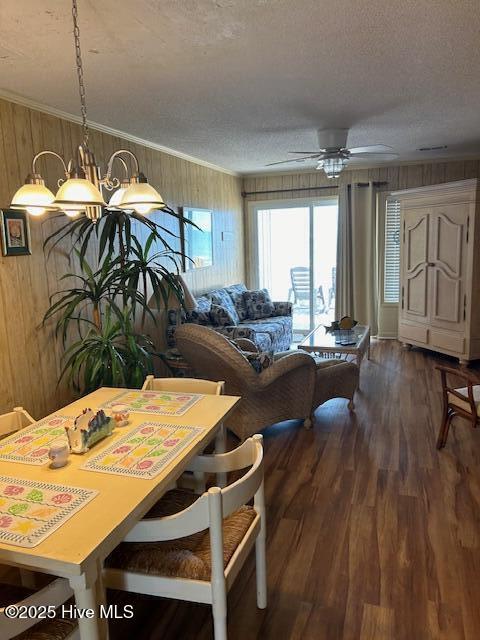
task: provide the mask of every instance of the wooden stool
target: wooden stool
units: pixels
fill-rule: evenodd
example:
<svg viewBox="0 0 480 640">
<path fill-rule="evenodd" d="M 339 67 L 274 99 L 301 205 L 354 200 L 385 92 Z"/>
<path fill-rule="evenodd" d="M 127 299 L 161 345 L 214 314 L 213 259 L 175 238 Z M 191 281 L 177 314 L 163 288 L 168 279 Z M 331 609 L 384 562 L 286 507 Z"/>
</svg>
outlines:
<svg viewBox="0 0 480 640">
<path fill-rule="evenodd" d="M 445 446 L 447 439 L 451 422 L 455 416 L 459 416 L 469 421 L 474 429 L 480 422 L 480 384 L 474 384 L 479 381 L 471 374 L 460 370 L 444 366 L 435 367 L 440 371 L 442 384 L 443 400 L 444 404 L 442 422 L 437 441 L 437 449 L 441 449 Z M 450 375 L 461 379 L 466 382 L 466 386 L 459 388 L 449 386 L 447 378 Z"/>
</svg>

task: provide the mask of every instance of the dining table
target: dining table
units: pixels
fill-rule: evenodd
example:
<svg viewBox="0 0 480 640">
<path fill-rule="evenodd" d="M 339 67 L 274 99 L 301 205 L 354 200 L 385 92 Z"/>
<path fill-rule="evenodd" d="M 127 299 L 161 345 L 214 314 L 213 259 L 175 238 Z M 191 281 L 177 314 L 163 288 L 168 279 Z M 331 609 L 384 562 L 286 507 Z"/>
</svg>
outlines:
<svg viewBox="0 0 480 640">
<path fill-rule="evenodd" d="M 92 490 L 96 495 L 38 544 L 31 547 L 22 547 L 0 540 L 0 563 L 65 578 L 69 581 L 75 597 L 75 605 L 78 610 L 99 610 L 99 605 L 106 601 L 101 579 L 104 560 L 163 495 L 174 486 L 192 458 L 199 454 L 216 436 L 241 398 L 224 395 L 203 395 L 182 414 L 167 415 L 155 413 L 144 413 L 141 406 L 130 411 L 128 425 L 114 428 L 112 435 L 100 441 L 84 454 L 70 454 L 66 466 L 53 469 L 50 464 L 26 464 L 0 458 L 0 475 L 38 483 L 51 483 Z M 128 432 L 137 430 L 144 423 L 197 428 L 185 446 L 167 461 L 156 476 L 134 477 L 82 468 L 88 462 L 119 440 L 123 441 Z M 59 409 L 53 415 L 76 417 L 88 408 L 95 410 L 115 400 L 125 389 L 103 387 Z M 108 637 L 108 623 L 95 614 L 95 617 L 78 617 L 81 640 L 103 640 Z"/>
</svg>

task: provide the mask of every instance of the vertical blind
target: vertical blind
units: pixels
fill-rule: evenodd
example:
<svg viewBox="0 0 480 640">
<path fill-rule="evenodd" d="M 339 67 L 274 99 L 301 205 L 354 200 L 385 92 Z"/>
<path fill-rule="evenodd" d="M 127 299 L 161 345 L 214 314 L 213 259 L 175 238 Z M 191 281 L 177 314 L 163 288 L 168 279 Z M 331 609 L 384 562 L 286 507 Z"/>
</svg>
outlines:
<svg viewBox="0 0 480 640">
<path fill-rule="evenodd" d="M 398 200 L 387 198 L 386 202 L 385 217 L 385 249 L 384 272 L 384 285 L 383 298 L 385 303 L 399 303 L 400 263 L 400 203 Z"/>
</svg>

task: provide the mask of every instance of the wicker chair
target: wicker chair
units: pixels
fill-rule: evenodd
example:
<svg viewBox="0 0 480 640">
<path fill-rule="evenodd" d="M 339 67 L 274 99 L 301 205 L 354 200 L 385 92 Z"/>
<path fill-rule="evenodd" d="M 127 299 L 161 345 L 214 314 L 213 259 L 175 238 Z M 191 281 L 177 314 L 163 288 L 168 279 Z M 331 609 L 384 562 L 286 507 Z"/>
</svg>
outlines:
<svg viewBox="0 0 480 640">
<path fill-rule="evenodd" d="M 457 416 L 468 420 L 473 428 L 477 428 L 480 423 L 480 386 L 478 378 L 474 373 L 464 371 L 441 365 L 435 367 L 440 371 L 441 377 L 443 401 L 443 412 L 442 421 L 437 440 L 437 449 L 442 449 L 446 444 L 451 423 L 453 419 Z M 456 378 L 462 380 L 465 386 L 459 388 L 452 385 L 448 382 L 450 377 Z"/>
<path fill-rule="evenodd" d="M 313 412 L 320 404 L 334 397 L 341 397 L 349 399 L 349 408 L 353 409 L 353 397 L 358 384 L 358 367 L 352 363 L 336 360 L 317 362 L 309 354 L 298 351 L 289 353 L 278 359 L 269 367 L 258 374 L 243 355 L 224 336 L 204 326 L 192 324 L 184 324 L 178 328 L 176 335 L 178 349 L 200 377 L 211 380 L 225 380 L 225 393 L 243 397 L 228 422 L 228 428 L 242 440 L 272 424 L 291 419 L 302 419 L 306 428 L 312 425 Z"/>
</svg>

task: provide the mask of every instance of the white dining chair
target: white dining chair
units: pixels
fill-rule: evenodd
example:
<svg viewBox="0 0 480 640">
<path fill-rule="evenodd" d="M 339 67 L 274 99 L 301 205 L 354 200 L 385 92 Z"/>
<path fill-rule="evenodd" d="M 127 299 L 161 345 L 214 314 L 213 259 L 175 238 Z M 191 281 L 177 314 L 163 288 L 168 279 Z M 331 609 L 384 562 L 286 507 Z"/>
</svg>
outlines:
<svg viewBox="0 0 480 640">
<path fill-rule="evenodd" d="M 227 594 L 253 546 L 256 551 L 257 606 L 263 610 L 267 605 L 266 564 L 265 543 L 266 531 L 264 493 L 262 435 L 254 435 L 233 451 L 224 454 L 199 456 L 192 461 L 190 468 L 205 472 L 226 472 L 249 468 L 244 475 L 225 488 L 212 487 L 199 498 L 190 492 L 174 490 L 166 494 L 146 517 L 134 526 L 121 545 L 106 559 L 104 574 L 105 586 L 114 589 L 212 605 L 215 640 L 227 640 Z M 246 505 L 253 498 L 253 506 Z M 181 503 L 185 508 L 177 510 Z"/>
<path fill-rule="evenodd" d="M 172 392 L 191 393 L 209 395 L 223 395 L 225 384 L 222 380 L 217 382 L 208 380 L 189 378 L 156 378 L 152 375 L 148 375 L 145 380 L 142 389 L 144 391 L 159 391 Z M 226 432 L 223 423 L 219 427 L 215 439 L 215 453 L 224 453 L 226 450 Z M 204 474 L 200 473 L 195 473 L 195 488 L 196 492 L 201 494 L 205 489 L 205 481 Z M 225 474 L 217 474 L 217 485 L 223 487 L 226 485 L 227 479 Z"/>
<path fill-rule="evenodd" d="M 0 438 L 5 437 L 35 422 L 35 421 L 29 413 L 21 407 L 15 407 L 11 412 L 0 415 Z"/>
<path fill-rule="evenodd" d="M 152 375 L 148 375 L 145 380 L 141 390 L 146 391 L 164 391 L 192 393 L 211 395 L 223 395 L 224 382 L 218 382 L 207 380 L 192 378 L 156 378 Z"/>
<path fill-rule="evenodd" d="M 43 618 L 35 616 L 32 612 L 37 611 L 37 616 L 41 616 L 42 612 L 51 612 L 50 606 L 56 609 L 73 597 L 73 592 L 67 580 L 62 578 L 57 578 L 40 590 L 33 592 L 8 584 L 0 584 L 0 637 L 4 640 L 9 640 L 27 632 L 25 636 L 29 638 L 49 638 L 59 640 L 72 640 L 80 638 L 78 626 L 75 620 L 68 617 Z M 10 618 L 6 615 L 5 610 L 9 605 L 27 613 L 27 617 L 23 618 L 18 617 Z"/>
<path fill-rule="evenodd" d="M 0 415 L 0 440 L 35 422 L 32 416 L 22 407 L 15 407 L 12 411 L 5 414 Z M 35 574 L 32 572 L 25 569 L 19 569 L 22 585 L 26 587 L 30 587 L 34 588 L 35 584 Z"/>
</svg>

